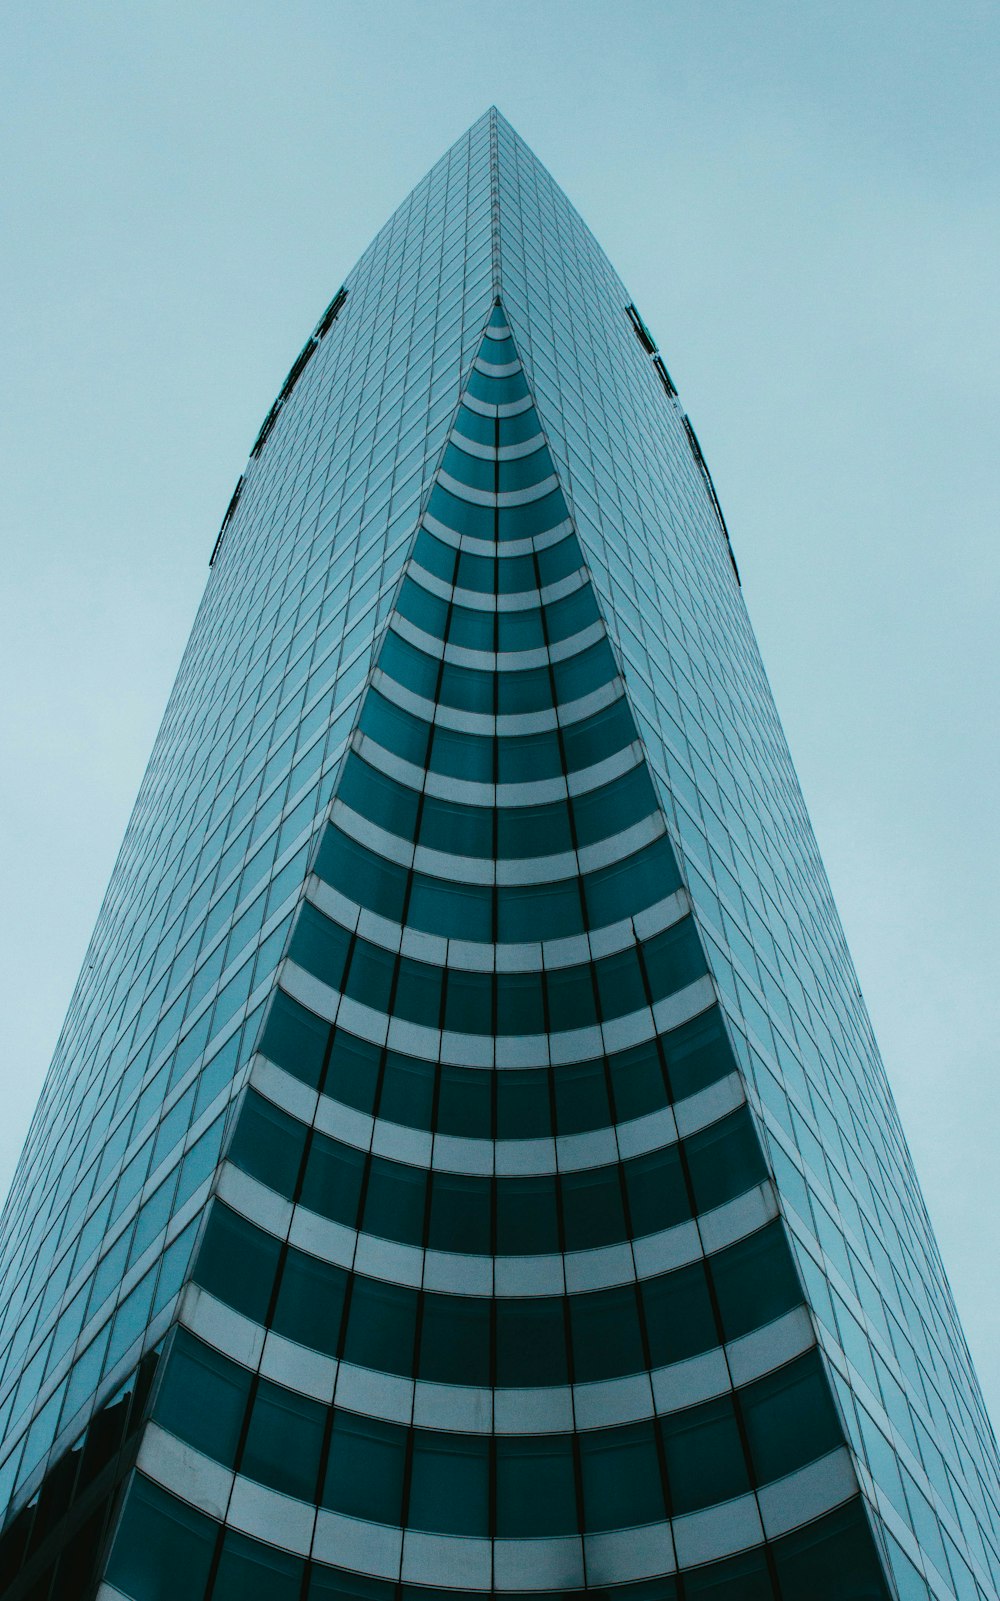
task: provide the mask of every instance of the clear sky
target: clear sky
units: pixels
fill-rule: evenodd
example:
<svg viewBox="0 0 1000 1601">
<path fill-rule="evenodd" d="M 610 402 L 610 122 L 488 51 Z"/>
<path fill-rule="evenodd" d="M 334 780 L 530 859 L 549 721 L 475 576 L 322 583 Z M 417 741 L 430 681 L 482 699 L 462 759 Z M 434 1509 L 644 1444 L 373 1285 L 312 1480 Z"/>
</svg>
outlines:
<svg viewBox="0 0 1000 1601">
<path fill-rule="evenodd" d="M 1000 772 L 997 749 L 998 525 L 997 505 L 1000 6 L 989 0 L 442 0 L 149 0 L 8 0 L 0 72 L 2 167 L 0 526 L 3 535 L 0 730 L 0 977 L 5 1041 L 0 1083 L 0 1191 L 8 1183 L 204 583 L 217 527 L 259 424 L 305 336 L 371 235 L 450 142 L 493 101 L 552 169 L 606 248 L 658 339 L 712 467 L 743 576 L 745 592 L 989 1404 L 1000 1422 L 998 951 Z"/>
</svg>

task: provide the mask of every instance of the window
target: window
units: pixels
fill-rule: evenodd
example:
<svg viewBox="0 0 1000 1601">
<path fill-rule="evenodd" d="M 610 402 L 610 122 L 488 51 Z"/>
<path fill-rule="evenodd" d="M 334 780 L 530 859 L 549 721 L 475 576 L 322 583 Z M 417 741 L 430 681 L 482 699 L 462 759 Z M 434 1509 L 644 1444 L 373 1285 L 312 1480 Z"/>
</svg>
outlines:
<svg viewBox="0 0 1000 1601">
<path fill-rule="evenodd" d="M 164 1596 L 198 1596 L 204 1593 L 214 1553 L 217 1524 L 136 1473 L 133 1477 L 110 1559 L 107 1574 L 109 1583 L 137 1601 L 163 1601 Z"/>
<path fill-rule="evenodd" d="M 240 1466 L 241 1472 L 287 1495 L 309 1502 L 315 1500 L 326 1413 L 326 1407 L 262 1378 L 259 1383 L 250 1417 L 249 1427 Z"/>
<path fill-rule="evenodd" d="M 212 1590 L 212 1601 L 299 1601 L 304 1565 L 300 1559 L 276 1548 L 251 1539 L 229 1528 L 226 1533 L 219 1566 Z M 195 1601 L 196 1591 L 185 1592 Z"/>
<path fill-rule="evenodd" d="M 290 1198 L 294 1195 L 305 1143 L 306 1127 L 249 1087 L 240 1111 L 233 1140 L 228 1154 L 229 1160 L 270 1188 Z"/>
<path fill-rule="evenodd" d="M 639 1423 L 622 1428 L 582 1432 L 580 1436 L 585 1524 L 587 1532 L 628 1527 L 663 1520 L 665 1513 L 659 1465 L 652 1423 Z"/>
<path fill-rule="evenodd" d="M 569 1436 L 507 1437 L 499 1436 L 497 1442 L 496 1531 L 498 1538 L 532 1538 L 575 1534 L 579 1530 L 571 1442 Z"/>
<path fill-rule="evenodd" d="M 407 1288 L 355 1275 L 352 1281 L 344 1355 L 346 1360 L 360 1366 L 411 1377 L 414 1370 L 414 1349 L 417 1303 L 417 1293 Z"/>
<path fill-rule="evenodd" d="M 280 1250 L 278 1241 L 215 1200 L 212 1204 L 205 1235 L 197 1255 L 194 1276 L 208 1291 L 258 1323 L 265 1321 Z"/>
<path fill-rule="evenodd" d="M 495 1302 L 497 1353 L 497 1385 L 511 1388 L 560 1385 L 568 1383 L 565 1321 L 562 1301 L 552 1298 L 500 1298 Z"/>
<path fill-rule="evenodd" d="M 401 1519 L 406 1430 L 395 1425 L 337 1410 L 334 1421 L 322 1503 L 333 1510 L 364 1519 L 398 1526 Z"/>
<path fill-rule="evenodd" d="M 337 1354 L 347 1279 L 345 1271 L 292 1248 L 285 1259 L 273 1319 L 274 1330 L 285 1338 L 332 1357 Z"/>
<path fill-rule="evenodd" d="M 412 1469 L 407 1515 L 408 1524 L 415 1528 L 447 1534 L 485 1537 L 489 1531 L 489 1440 L 484 1436 L 468 1436 L 418 1429 L 414 1429 Z"/>
<path fill-rule="evenodd" d="M 800 1303 L 802 1298 L 789 1247 L 780 1222 L 774 1223 L 712 1257 L 711 1272 L 723 1322 L 725 1339 L 730 1340 L 764 1325 Z"/>
<path fill-rule="evenodd" d="M 179 1328 L 167 1358 L 165 1374 L 156 1398 L 154 1416 L 157 1423 L 196 1449 L 228 1467 L 233 1467 L 250 1388 L 250 1373 Z"/>
<path fill-rule="evenodd" d="M 703 1405 L 665 1416 L 658 1421 L 665 1452 L 672 1507 L 676 1515 L 723 1502 L 746 1492 L 751 1486 L 731 1397 L 724 1396 Z"/>
</svg>

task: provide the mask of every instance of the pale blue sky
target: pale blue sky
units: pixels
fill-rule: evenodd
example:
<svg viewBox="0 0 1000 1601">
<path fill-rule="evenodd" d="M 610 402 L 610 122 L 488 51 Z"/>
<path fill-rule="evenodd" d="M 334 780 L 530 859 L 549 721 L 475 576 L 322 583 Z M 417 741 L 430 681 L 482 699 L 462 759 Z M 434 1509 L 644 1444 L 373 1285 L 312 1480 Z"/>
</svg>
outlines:
<svg viewBox="0 0 1000 1601">
<path fill-rule="evenodd" d="M 0 520 L 4 542 L 0 974 L 5 1032 L 0 1129 L 0 1189 L 13 1167 L 205 579 L 218 524 L 257 428 L 303 338 L 365 244 L 421 174 L 489 103 L 496 102 L 567 190 L 625 278 L 661 346 L 713 467 L 759 638 L 988 1399 L 1000 1419 L 998 960 L 997 552 L 999 7 L 970 0 L 503 0 L 317 0 L 12 2 L 0 70 L 4 240 L 0 321 L 4 363 Z"/>
</svg>

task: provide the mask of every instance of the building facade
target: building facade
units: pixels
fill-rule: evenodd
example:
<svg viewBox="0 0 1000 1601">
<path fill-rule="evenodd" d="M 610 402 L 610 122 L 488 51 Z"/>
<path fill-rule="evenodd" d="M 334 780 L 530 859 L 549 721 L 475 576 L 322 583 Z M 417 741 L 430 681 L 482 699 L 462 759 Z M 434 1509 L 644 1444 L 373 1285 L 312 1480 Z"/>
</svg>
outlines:
<svg viewBox="0 0 1000 1601">
<path fill-rule="evenodd" d="M 1000 1590 L 998 1453 L 750 627 L 724 521 L 699 444 L 650 331 L 572 205 L 502 117 L 491 110 L 446 154 L 377 236 L 317 324 L 263 425 L 213 551 L 211 575 L 9 1197 L 0 1232 L 0 1593 L 14 1601 L 267 1601 L 610 1592 L 647 1601 L 993 1601 Z"/>
</svg>

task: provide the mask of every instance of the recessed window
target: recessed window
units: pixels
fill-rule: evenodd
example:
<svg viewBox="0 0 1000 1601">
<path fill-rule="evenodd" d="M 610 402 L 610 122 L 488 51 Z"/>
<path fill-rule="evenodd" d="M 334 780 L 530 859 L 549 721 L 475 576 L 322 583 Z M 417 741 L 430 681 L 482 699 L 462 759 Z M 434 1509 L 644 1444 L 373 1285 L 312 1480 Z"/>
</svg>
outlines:
<svg viewBox="0 0 1000 1601">
<path fill-rule="evenodd" d="M 634 304 L 629 304 L 625 309 L 636 334 L 647 353 L 655 355 L 658 350 L 654 339 Z"/>
<path fill-rule="evenodd" d="M 315 329 L 314 338 L 318 341 L 324 337 L 337 318 L 346 300 L 348 291 L 345 287 L 341 287 L 327 308 Z"/>
</svg>

